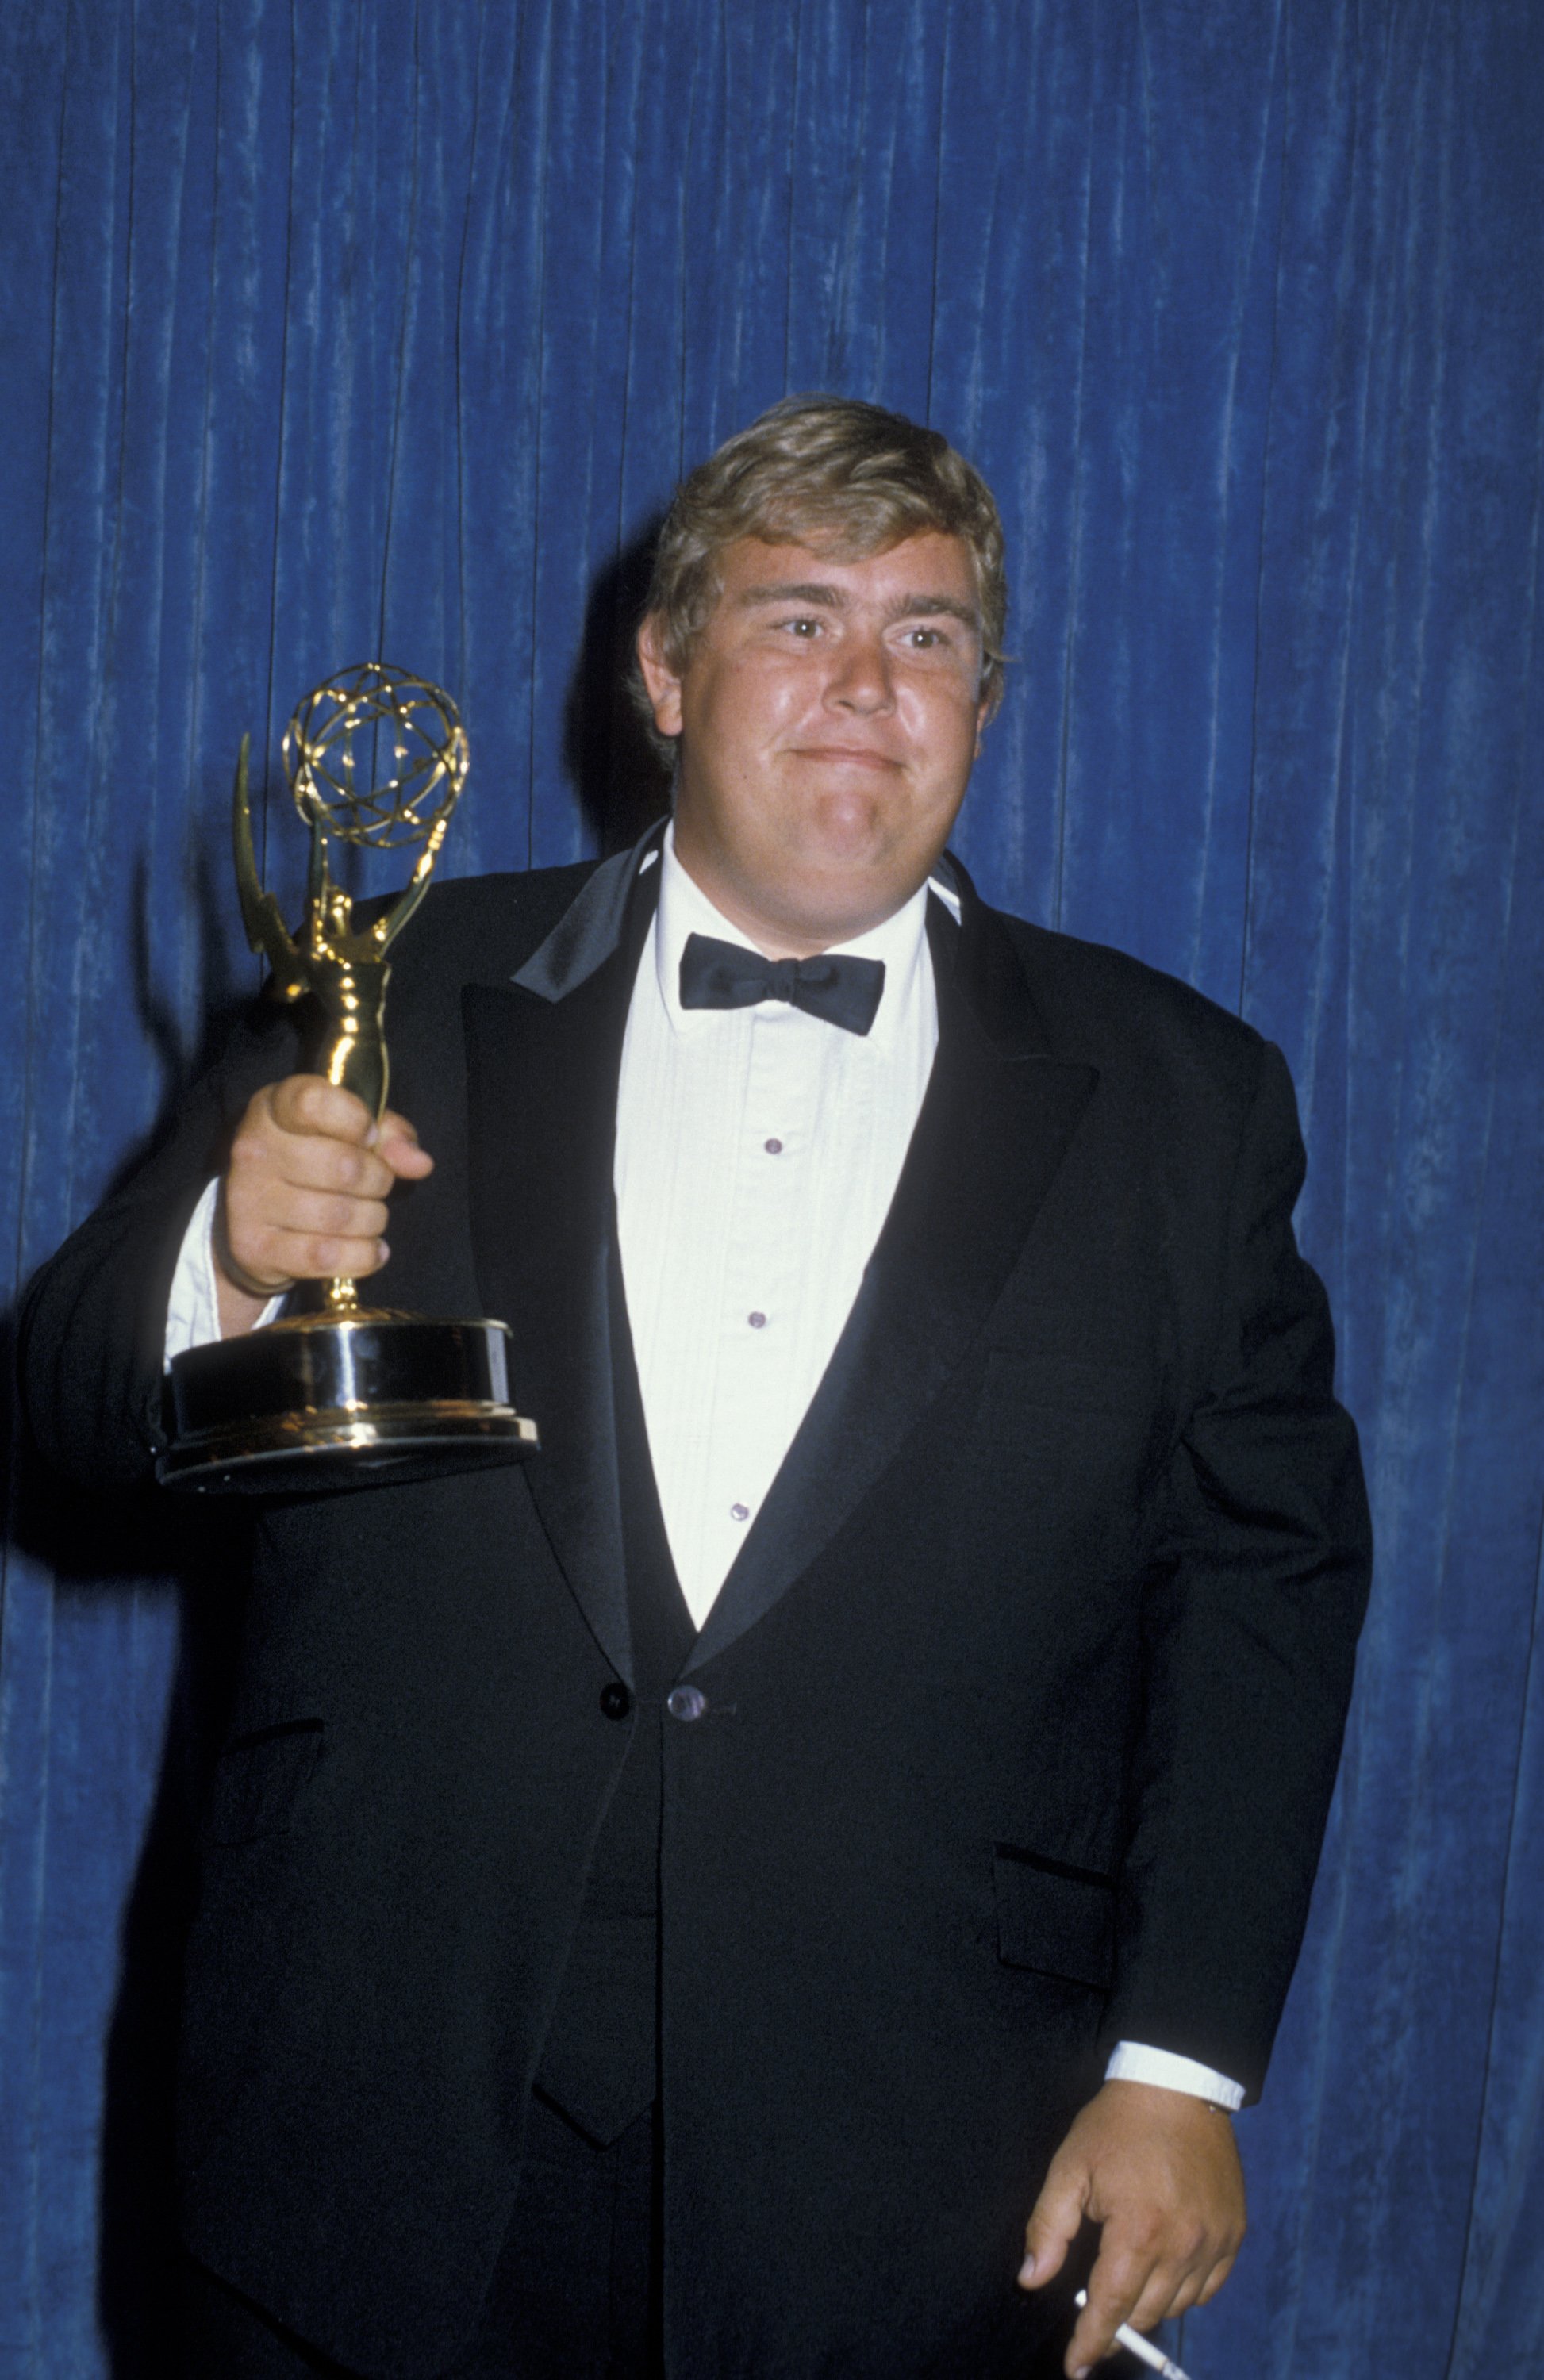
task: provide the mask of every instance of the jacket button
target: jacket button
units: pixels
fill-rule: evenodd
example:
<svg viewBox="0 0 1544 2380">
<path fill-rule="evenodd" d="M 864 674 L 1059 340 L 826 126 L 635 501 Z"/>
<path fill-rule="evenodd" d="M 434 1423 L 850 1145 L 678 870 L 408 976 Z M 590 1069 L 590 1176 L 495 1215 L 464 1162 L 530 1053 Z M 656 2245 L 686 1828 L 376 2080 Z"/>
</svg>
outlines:
<svg viewBox="0 0 1544 2380">
<path fill-rule="evenodd" d="M 708 1698 L 701 1690 L 692 1685 L 676 1685 L 671 1690 L 666 1699 L 666 1707 L 672 1717 L 683 1722 L 696 1721 L 704 1714 L 708 1706 Z"/>
<path fill-rule="evenodd" d="M 622 1720 L 629 1715 L 632 1706 L 632 1697 L 626 1686 L 619 1682 L 611 1682 L 602 1688 L 600 1697 L 600 1706 L 604 1716 L 613 1720 Z"/>
</svg>

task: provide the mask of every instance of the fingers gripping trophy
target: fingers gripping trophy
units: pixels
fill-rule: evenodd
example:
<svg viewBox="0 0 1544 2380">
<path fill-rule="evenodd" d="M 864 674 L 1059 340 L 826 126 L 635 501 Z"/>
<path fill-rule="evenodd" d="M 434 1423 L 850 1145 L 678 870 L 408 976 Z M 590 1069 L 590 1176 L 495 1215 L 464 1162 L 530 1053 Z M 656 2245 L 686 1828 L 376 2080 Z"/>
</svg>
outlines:
<svg viewBox="0 0 1544 2380">
<path fill-rule="evenodd" d="M 468 770 L 468 746 L 454 703 L 441 689 L 401 670 L 372 662 L 339 674 L 304 698 L 284 736 L 283 762 L 311 844 L 303 918 L 294 936 L 258 875 L 249 808 L 249 739 L 242 739 L 232 822 L 241 913 L 251 948 L 269 961 L 272 994 L 287 1002 L 311 997 L 322 1020 L 315 1070 L 359 1097 L 378 1121 L 385 1108 L 389 1073 L 383 1022 L 390 948 L 421 902 Z M 352 1279 L 326 1281 L 314 1306 L 238 1338 L 188 1350 L 171 1363 L 172 1445 L 157 1465 L 163 1485 L 201 1490 L 292 1493 L 517 1460 L 538 1450 L 537 1428 L 509 1403 L 506 1324 L 496 1320 L 445 1321 L 363 1306 Z M 353 901 L 331 870 L 329 844 L 380 850 L 421 847 L 406 889 L 392 905 L 356 928 Z M 384 747 L 390 767 L 377 782 L 376 757 Z"/>
</svg>

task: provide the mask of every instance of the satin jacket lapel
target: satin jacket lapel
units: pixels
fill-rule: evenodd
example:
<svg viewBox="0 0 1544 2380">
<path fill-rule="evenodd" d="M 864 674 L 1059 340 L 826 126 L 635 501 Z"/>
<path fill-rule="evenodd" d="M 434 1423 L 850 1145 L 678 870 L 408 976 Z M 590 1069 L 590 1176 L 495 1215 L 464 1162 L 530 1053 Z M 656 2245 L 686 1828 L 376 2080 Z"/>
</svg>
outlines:
<svg viewBox="0 0 1544 2380">
<path fill-rule="evenodd" d="M 699 1669 L 750 1627 L 799 1577 L 880 1477 L 975 1339 L 1005 1283 L 1097 1084 L 1096 1069 L 1052 1057 L 1011 941 L 965 883 L 963 927 L 958 929 L 935 899 L 929 918 L 939 998 L 940 1038 L 931 1077 L 896 1193 L 845 1331 L 771 1492 L 706 1621 L 688 1668 Z"/>
<path fill-rule="evenodd" d="M 473 1252 L 485 1310 L 510 1324 L 512 1390 L 519 1409 L 537 1420 L 542 1446 L 524 1472 L 548 1537 L 596 1639 L 619 1674 L 632 1682 L 615 1441 L 607 1276 L 612 1221 L 614 1140 L 621 1046 L 641 936 L 652 909 L 653 880 L 645 880 L 621 938 L 597 965 L 593 952 L 533 990 L 524 980 L 534 961 L 508 987 L 470 986 L 463 995 L 468 1070 L 469 1168 Z"/>
</svg>

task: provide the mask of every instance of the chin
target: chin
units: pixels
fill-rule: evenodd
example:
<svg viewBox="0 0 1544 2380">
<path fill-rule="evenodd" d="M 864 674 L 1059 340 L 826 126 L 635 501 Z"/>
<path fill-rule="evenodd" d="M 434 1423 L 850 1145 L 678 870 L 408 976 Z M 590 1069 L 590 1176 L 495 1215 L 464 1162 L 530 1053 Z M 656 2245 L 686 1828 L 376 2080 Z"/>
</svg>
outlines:
<svg viewBox="0 0 1544 2380">
<path fill-rule="evenodd" d="M 865 874 L 875 880 L 898 872 L 894 833 L 872 805 L 854 806 L 833 812 L 829 807 L 807 825 L 792 856 L 795 867 L 808 874 L 812 882 L 824 873 L 833 878 L 842 873 Z"/>
</svg>

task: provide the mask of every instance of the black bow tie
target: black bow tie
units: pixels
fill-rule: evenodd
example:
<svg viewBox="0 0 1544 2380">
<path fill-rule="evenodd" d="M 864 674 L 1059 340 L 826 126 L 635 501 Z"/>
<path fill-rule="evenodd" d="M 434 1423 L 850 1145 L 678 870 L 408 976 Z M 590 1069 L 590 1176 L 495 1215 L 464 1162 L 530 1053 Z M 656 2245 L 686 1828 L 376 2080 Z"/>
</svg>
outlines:
<svg viewBox="0 0 1544 2380">
<path fill-rule="evenodd" d="M 693 932 L 687 937 L 680 963 L 680 1000 L 684 1009 L 735 1009 L 769 1000 L 784 1001 L 812 1015 L 861 1037 L 869 1033 L 883 990 L 885 968 L 881 961 L 826 953 L 804 959 L 771 960 L 756 951 Z"/>
</svg>

